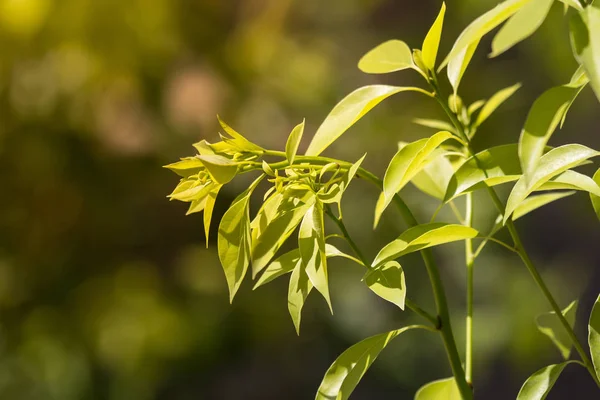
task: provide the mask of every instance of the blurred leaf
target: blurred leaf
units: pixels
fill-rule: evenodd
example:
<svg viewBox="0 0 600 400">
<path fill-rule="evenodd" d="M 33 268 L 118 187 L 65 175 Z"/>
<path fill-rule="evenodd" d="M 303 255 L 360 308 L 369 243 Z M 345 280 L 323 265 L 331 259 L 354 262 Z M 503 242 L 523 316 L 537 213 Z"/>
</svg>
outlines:
<svg viewBox="0 0 600 400">
<path fill-rule="evenodd" d="M 470 116 L 473 114 L 483 106 L 487 102 L 484 100 L 479 100 L 474 102 L 469 106 L 467 111 L 469 116 Z"/>
<path fill-rule="evenodd" d="M 424 168 L 413 177 L 411 182 L 421 191 L 431 196 L 440 200 L 443 200 L 445 194 L 450 180 L 454 173 L 454 168 L 452 164 L 445 155 L 444 152 L 440 151 L 431 158 L 431 161 L 427 162 Z"/>
<path fill-rule="evenodd" d="M 580 0 L 558 0 L 562 2 L 567 6 L 569 6 L 579 11 L 581 11 L 584 9 L 579 1 Z"/>
<path fill-rule="evenodd" d="M 422 59 L 425 66 L 428 70 L 434 70 L 440 41 L 441 37 L 446 7 L 445 3 L 443 2 L 439 13 L 436 19 L 432 25 L 424 40 L 422 47 Z"/>
<path fill-rule="evenodd" d="M 379 103 L 388 97 L 394 94 L 405 91 L 414 91 L 423 93 L 427 93 L 422 89 L 414 87 L 400 87 L 384 85 L 372 85 L 362 87 L 349 94 L 336 105 L 318 129 L 310 144 L 306 154 L 310 156 L 317 156 L 337 139 L 349 128 Z"/>
<path fill-rule="evenodd" d="M 429 383 L 421 387 L 417 392 L 415 396 L 415 400 L 461 400 L 462 398 L 454 378 L 448 378 L 444 379 L 438 380 Z"/>
<path fill-rule="evenodd" d="M 443 130 L 455 133 L 455 127 L 451 124 L 445 121 L 438 120 L 434 119 L 424 119 L 418 118 L 413 120 L 414 123 L 423 126 L 438 130 Z"/>
<path fill-rule="evenodd" d="M 579 13 L 574 14 L 570 21 L 571 41 L 575 56 L 579 63 L 584 67 L 586 74 L 597 97 L 600 101 L 600 4 L 596 2 L 587 7 Z"/>
<path fill-rule="evenodd" d="M 539 330 L 544 334 L 548 336 L 557 347 L 565 360 L 569 359 L 572 345 L 572 341 L 569 335 L 554 312 L 550 312 L 541 315 L 536 318 L 536 323 Z M 565 318 L 568 322 L 569 326 L 573 327 L 575 321 L 577 308 L 577 301 L 572 301 L 562 312 Z"/>
<path fill-rule="evenodd" d="M 480 188 L 477 184 L 483 182 L 489 186 L 493 186 L 519 179 L 521 176 L 521 170 L 517 153 L 517 144 L 509 144 L 490 148 L 479 153 L 471 157 L 460 166 L 451 178 L 444 199 L 445 203 L 446 202 L 468 191 Z"/>
<path fill-rule="evenodd" d="M 313 287 L 313 285 L 310 280 L 304 267 L 300 261 L 295 266 L 292 272 L 289 283 L 288 294 L 288 309 L 298 335 L 300 334 L 301 312 L 305 301 Z"/>
<path fill-rule="evenodd" d="M 489 57 L 496 57 L 512 47 L 516 44 L 530 36 L 540 27 L 546 18 L 554 1 L 555 0 L 532 0 L 521 8 L 518 12 L 514 14 L 495 36 L 492 42 L 492 52 Z"/>
<path fill-rule="evenodd" d="M 405 306 L 406 288 L 404 271 L 399 263 L 395 261 L 389 261 L 376 268 L 370 268 L 365 275 L 363 279 L 369 288 L 380 297 L 396 305 L 403 310 Z"/>
<path fill-rule="evenodd" d="M 571 195 L 575 193 L 575 191 L 570 191 L 566 192 L 562 192 L 543 194 L 541 195 L 531 196 L 526 199 L 517 207 L 513 213 L 513 220 L 516 220 L 521 217 L 543 206 L 555 201 Z"/>
<path fill-rule="evenodd" d="M 508 199 L 503 222 L 505 223 L 515 209 L 529 194 L 554 177 L 590 158 L 600 155 L 600 153 L 583 145 L 573 144 L 569 144 L 551 150 L 540 158 L 538 165 L 528 181 L 524 175 L 519 179 L 513 188 Z"/>
<path fill-rule="evenodd" d="M 304 119 L 303 122 L 295 127 L 290 134 L 287 141 L 285 149 L 287 159 L 290 164 L 293 164 L 300 142 L 302 138 L 305 124 Z"/>
<path fill-rule="evenodd" d="M 501 90 L 495 94 L 487 101 L 478 115 L 475 123 L 475 127 L 479 127 L 500 105 L 510 97 L 522 86 L 518 83 L 514 85 Z"/>
<path fill-rule="evenodd" d="M 196 174 L 205 168 L 204 165 L 200 159 L 196 157 L 188 157 L 178 162 L 167 165 L 163 167 L 166 168 L 185 178 L 190 176 Z"/>
<path fill-rule="evenodd" d="M 578 93 L 579 89 L 575 87 L 565 86 L 560 86 L 549 89 L 537 98 L 530 110 L 520 137 L 519 144 L 519 156 L 523 173 L 527 176 L 531 175 L 535 169 L 538 162 L 550 137 L 560 122 L 569 105 Z"/>
<path fill-rule="evenodd" d="M 259 146 L 254 144 L 248 140 L 243 136 L 236 131 L 227 124 L 218 116 L 217 117 L 219 122 L 224 131 L 233 139 L 233 143 L 241 150 L 252 152 L 261 152 L 265 150 Z"/>
<path fill-rule="evenodd" d="M 196 156 L 201 160 L 211 177 L 216 183 L 225 184 L 232 180 L 236 176 L 239 163 L 225 157 L 218 155 L 201 155 Z"/>
<path fill-rule="evenodd" d="M 372 264 L 374 268 L 387 261 L 395 259 L 403 255 L 423 249 L 455 241 L 463 240 L 475 237 L 479 233 L 475 229 L 461 225 L 441 223 L 426 223 L 410 228 L 404 232 L 395 240 L 386 245 L 378 254 Z"/>
<path fill-rule="evenodd" d="M 593 179 L 576 171 L 568 170 L 566 171 L 540 186 L 536 191 L 549 190 L 574 190 L 585 191 L 600 196 L 600 188 Z"/>
<path fill-rule="evenodd" d="M 590 317 L 588 325 L 588 342 L 590 349 L 591 357 L 597 377 L 600 379 L 600 297 L 599 295 L 594 304 Z"/>
<path fill-rule="evenodd" d="M 409 68 L 414 68 L 412 57 L 412 53 L 408 45 L 402 41 L 398 40 L 389 40 L 377 46 L 365 54 L 360 60 L 358 64 L 358 68 L 365 73 L 378 74 L 388 73 L 403 70 Z"/>
<path fill-rule="evenodd" d="M 552 389 L 556 381 L 566 366 L 575 361 L 569 361 L 558 364 L 549 365 L 537 371 L 528 378 L 521 388 L 517 397 L 517 400 L 544 400 Z"/>
<path fill-rule="evenodd" d="M 302 261 L 302 265 L 315 288 L 321 293 L 327 302 L 331 312 L 333 312 L 329 293 L 327 263 L 325 248 L 325 241 L 323 211 L 323 205 L 317 201 L 307 210 L 300 226 L 299 237 L 299 247 Z"/>
<path fill-rule="evenodd" d="M 600 196 L 597 196 L 591 193 L 590 192 L 590 196 L 592 204 L 596 214 L 600 220 Z M 600 169 L 598 169 L 594 175 L 593 180 L 597 183 L 595 184 L 600 185 Z"/>
<path fill-rule="evenodd" d="M 388 343 L 400 334 L 410 329 L 419 328 L 419 326 L 409 326 L 404 328 L 373 336 L 362 341 L 352 346 L 343 352 L 328 369 L 321 383 L 316 396 L 316 400 L 347 400 L 358 384 L 365 373 Z"/>
</svg>

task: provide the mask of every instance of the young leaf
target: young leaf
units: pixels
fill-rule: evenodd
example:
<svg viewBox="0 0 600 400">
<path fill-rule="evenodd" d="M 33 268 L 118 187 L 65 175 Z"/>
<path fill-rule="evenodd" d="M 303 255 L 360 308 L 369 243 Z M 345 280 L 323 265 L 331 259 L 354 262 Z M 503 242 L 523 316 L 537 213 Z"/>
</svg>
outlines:
<svg viewBox="0 0 600 400">
<path fill-rule="evenodd" d="M 425 166 L 421 171 L 414 176 L 411 182 L 421 191 L 431 196 L 440 200 L 443 200 L 445 194 L 449 183 L 454 173 L 454 168 L 452 164 L 447 158 L 443 151 L 438 151 Z"/>
<path fill-rule="evenodd" d="M 385 85 L 372 85 L 362 87 L 349 94 L 336 105 L 318 129 L 310 144 L 306 154 L 309 156 L 317 156 L 337 139 L 349 128 L 379 103 L 388 97 L 394 94 L 405 91 L 414 91 L 423 93 L 427 93 L 422 89 L 414 87 L 400 87 Z"/>
<path fill-rule="evenodd" d="M 495 36 L 492 42 L 492 52 L 490 57 L 496 57 L 512 47 L 516 44 L 530 36 L 540 27 L 546 18 L 554 1 L 555 0 L 532 0 L 521 8 L 518 12 L 514 14 Z"/>
<path fill-rule="evenodd" d="M 222 185 L 217 185 L 214 189 L 213 188 L 206 198 L 206 202 L 204 210 L 203 220 L 206 240 L 206 246 L 208 249 L 209 242 L 209 238 L 210 226 L 213 212 L 217 197 Z"/>
<path fill-rule="evenodd" d="M 595 302 L 591 313 L 588 325 L 588 342 L 590 349 L 591 356 L 595 371 L 597 376 L 600 380 L 600 295 Z"/>
<path fill-rule="evenodd" d="M 459 390 L 454 378 L 445 378 L 447 379 L 436 380 L 425 385 L 420 388 L 415 395 L 415 400 L 461 400 L 462 398 Z"/>
<path fill-rule="evenodd" d="M 301 124 L 297 125 L 292 131 L 289 136 L 286 145 L 286 157 L 289 163 L 293 164 L 300 142 L 302 138 L 305 124 L 304 119 Z"/>
<path fill-rule="evenodd" d="M 579 11 L 581 11 L 584 9 L 579 1 L 580 0 L 558 0 L 565 4 L 565 6 L 569 6 Z"/>
<path fill-rule="evenodd" d="M 578 172 L 571 170 L 567 170 L 539 187 L 536 191 L 551 190 L 576 190 L 585 191 L 600 197 L 600 188 L 592 178 Z"/>
<path fill-rule="evenodd" d="M 571 41 L 575 56 L 579 63 L 584 67 L 586 74 L 597 97 L 600 101 L 600 3 L 596 2 L 588 6 L 579 13 L 574 14 L 570 21 Z"/>
<path fill-rule="evenodd" d="M 544 334 L 548 336 L 557 347 L 565 360 L 569 359 L 572 345 L 572 341 L 568 333 L 567 333 L 554 312 L 548 312 L 537 317 L 536 322 L 538 329 Z M 575 321 L 577 306 L 577 301 L 573 301 L 561 312 L 572 328 Z"/>
<path fill-rule="evenodd" d="M 469 106 L 467 110 L 468 115 L 470 116 L 472 115 L 484 105 L 485 105 L 486 101 L 484 100 L 478 100 L 469 105 Z"/>
<path fill-rule="evenodd" d="M 538 165 L 531 175 L 529 181 L 524 174 L 517 182 L 510 193 L 507 203 L 503 221 L 505 223 L 515 209 L 529 194 L 554 177 L 590 158 L 600 155 L 600 153 L 583 145 L 573 144 L 558 147 L 551 150 L 540 158 Z"/>
<path fill-rule="evenodd" d="M 289 283 L 288 296 L 288 309 L 298 335 L 300 332 L 301 312 L 306 299 L 313 287 L 305 269 L 302 267 L 301 262 L 298 262 L 292 272 Z"/>
<path fill-rule="evenodd" d="M 332 311 L 331 302 L 329 293 L 327 263 L 325 248 L 325 241 L 323 211 L 323 205 L 317 201 L 307 210 L 300 226 L 299 237 L 299 248 L 302 261 L 302 265 L 315 288 L 321 293 L 327 302 L 330 309 Z"/>
<path fill-rule="evenodd" d="M 216 183 L 225 184 L 232 180 L 236 176 L 239 163 L 228 158 L 218 155 L 199 155 L 198 157 L 206 168 L 211 177 Z"/>
<path fill-rule="evenodd" d="M 455 129 L 453 125 L 447 122 L 439 120 L 431 119 L 422 119 L 418 118 L 413 120 L 414 123 L 423 126 L 438 130 L 450 131 L 454 133 Z"/>
<path fill-rule="evenodd" d="M 595 195 L 591 193 L 590 192 L 590 196 L 593 207 L 595 212 L 599 219 L 600 219 L 600 196 Z M 600 168 L 594 175 L 593 180 L 597 183 L 595 184 L 600 185 Z"/>
<path fill-rule="evenodd" d="M 395 261 L 390 261 L 377 268 L 372 268 L 368 270 L 363 279 L 369 288 L 376 294 L 382 298 L 396 305 L 404 311 L 406 293 L 406 289 L 404 272 L 400 264 Z"/>
<path fill-rule="evenodd" d="M 180 176 L 187 178 L 192 175 L 196 174 L 204 169 L 204 165 L 201 160 L 196 157 L 188 157 L 190 158 L 185 158 L 178 162 L 166 165 L 164 167 L 174 172 Z"/>
<path fill-rule="evenodd" d="M 510 97 L 522 86 L 518 83 L 514 85 L 501 90 L 495 94 L 487 101 L 478 115 L 474 125 L 478 127 L 504 102 Z"/>
<path fill-rule="evenodd" d="M 386 245 L 378 254 L 372 264 L 374 268 L 388 261 L 395 259 L 403 255 L 426 248 L 456 241 L 468 239 L 477 236 L 478 232 L 473 228 L 461 225 L 441 223 L 430 223 L 420 225 L 410 228 L 404 232 L 395 240 Z"/>
<path fill-rule="evenodd" d="M 214 188 L 215 184 L 210 181 L 204 183 L 198 180 L 192 179 L 194 180 L 182 181 L 168 197 L 172 200 L 177 200 L 187 202 L 198 201 L 203 199 Z"/>
<path fill-rule="evenodd" d="M 520 137 L 519 144 L 519 156 L 524 174 L 528 176 L 534 171 L 548 141 L 551 136 L 560 122 L 569 105 L 578 93 L 580 88 L 565 86 L 559 86 L 550 89 L 543 93 L 534 103 L 530 110 Z"/>
<path fill-rule="evenodd" d="M 343 252 L 333 245 L 326 243 L 325 245 L 325 249 L 327 258 L 341 257 L 355 262 L 361 265 L 367 267 L 361 261 L 354 257 Z"/>
<path fill-rule="evenodd" d="M 354 390 L 365 373 L 388 343 L 400 334 L 411 329 L 418 328 L 418 326 L 409 326 L 404 328 L 373 336 L 353 345 L 342 353 L 329 368 L 325 374 L 315 399 L 318 400 L 347 400 Z"/>
<path fill-rule="evenodd" d="M 295 249 L 282 255 L 272 262 L 269 265 L 257 281 L 253 289 L 253 290 L 272 281 L 277 278 L 293 271 L 301 262 L 299 249 Z"/>
<path fill-rule="evenodd" d="M 190 215 L 190 214 L 199 212 L 203 211 L 206 205 L 208 194 L 207 196 L 203 196 L 202 198 L 195 200 L 192 201 L 188 210 L 185 215 Z"/>
<path fill-rule="evenodd" d="M 480 40 L 476 40 L 459 52 L 452 58 L 448 61 L 447 75 L 455 93 L 457 93 L 460 82 L 476 50 Z"/>
<path fill-rule="evenodd" d="M 528 378 L 521 388 L 517 396 L 517 400 L 544 400 L 552 389 L 556 381 L 566 366 L 571 363 L 575 363 L 575 361 L 569 361 L 558 364 L 549 365 L 537 371 Z"/>
<path fill-rule="evenodd" d="M 422 60 L 426 68 L 430 70 L 434 70 L 437 55 L 442 32 L 444 17 L 446 9 L 445 3 L 443 1 L 441 9 L 437 17 L 426 36 L 422 46 Z"/>
<path fill-rule="evenodd" d="M 378 74 L 383 74 L 403 70 L 409 68 L 414 68 L 411 51 L 407 44 L 399 40 L 389 40 L 379 45 L 368 52 L 361 58 L 358 64 L 359 69 L 365 73 Z"/>
<path fill-rule="evenodd" d="M 555 201 L 571 195 L 577 192 L 573 191 L 569 191 L 567 192 L 549 193 L 535 196 L 531 196 L 526 199 L 517 207 L 513 213 L 513 220 L 516 220 L 521 217 L 543 206 Z"/>
<path fill-rule="evenodd" d="M 489 186 L 493 186 L 519 179 L 521 175 L 521 170 L 517 153 L 517 145 L 512 144 L 493 147 L 476 154 L 463 163 L 457 170 L 450 180 L 444 199 L 447 202 L 468 191 L 479 188 L 479 184 L 482 182 Z"/>
<path fill-rule="evenodd" d="M 340 204 L 342 196 L 360 167 L 366 156 L 366 153 L 346 171 L 341 180 L 338 184 L 334 185 L 329 193 L 318 194 L 318 199 L 324 203 L 336 203 Z"/>
<path fill-rule="evenodd" d="M 265 150 L 249 141 L 223 121 L 219 116 L 217 116 L 219 123 L 225 132 L 231 137 L 233 142 L 239 149 L 247 151 L 256 152 L 261 152 Z"/>
</svg>

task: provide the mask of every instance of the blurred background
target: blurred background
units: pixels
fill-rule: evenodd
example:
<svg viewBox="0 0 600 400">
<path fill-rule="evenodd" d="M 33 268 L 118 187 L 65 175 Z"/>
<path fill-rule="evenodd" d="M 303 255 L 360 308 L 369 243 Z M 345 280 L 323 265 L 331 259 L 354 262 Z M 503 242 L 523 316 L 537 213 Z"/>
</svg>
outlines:
<svg viewBox="0 0 600 400">
<path fill-rule="evenodd" d="M 296 335 L 286 307 L 287 279 L 281 279 L 254 292 L 247 281 L 230 306 L 225 281 L 216 253 L 216 234 L 206 250 L 200 214 L 184 217 L 188 205 L 165 199 L 179 179 L 161 166 L 194 153 L 191 144 L 201 139 L 218 140 L 217 112 L 236 129 L 265 148 L 282 149 L 292 127 L 306 117 L 307 125 L 301 151 L 334 104 L 355 88 L 371 83 L 423 84 L 411 70 L 385 76 L 365 76 L 355 67 L 360 56 L 382 41 L 397 37 L 418 48 L 440 8 L 440 1 L 361 0 L 0 0 L 0 381 L 0 399 L 179 399 L 312 399 L 326 369 L 343 349 L 368 336 L 419 320 L 374 296 L 360 281 L 363 271 L 345 261 L 331 260 L 332 316 L 320 296 L 311 295 L 304 310 L 301 336 Z M 535 327 L 534 316 L 549 309 L 519 259 L 490 243 L 476 264 L 475 352 L 476 399 L 513 399 L 527 376 L 541 367 L 561 360 L 558 351 Z M 524 86 L 482 128 L 474 141 L 477 148 L 516 141 L 531 102 L 547 88 L 567 82 L 575 69 L 562 7 L 557 3 L 536 35 L 495 60 L 488 60 L 491 36 L 483 41 L 461 84 L 462 98 L 470 103 L 520 81 Z M 586 194 L 578 194 L 546 207 L 518 221 L 524 240 L 562 306 L 580 297 L 577 328 L 584 342 L 589 310 L 600 289 L 600 229 Z M 410 141 L 433 133 L 410 122 L 417 117 L 442 117 L 435 104 L 421 95 L 404 93 L 385 101 L 327 151 L 327 155 L 354 161 L 367 152 L 366 167 L 382 175 L 399 141 Z M 442 346 L 436 335 L 410 332 L 396 339 L 374 364 L 356 390 L 354 399 L 410 399 L 421 384 L 451 375 Z M 364 182 L 354 181 L 343 203 L 349 230 L 370 257 L 405 228 L 395 211 L 388 211 L 378 230 L 372 233 L 372 211 L 378 194 Z M 564 128 L 554 135 L 551 145 L 578 142 L 600 149 L 600 105 L 590 89 L 586 87 L 571 110 Z M 464 335 L 464 258 L 461 244 L 436 249 L 454 316 L 455 333 L 461 348 Z M 439 58 L 443 58 L 462 29 L 477 16 L 494 5 L 496 0 L 450 0 Z M 567 367 L 550 399 L 593 398 L 593 382 L 581 368 Z M 408 296 L 433 311 L 432 294 L 419 257 L 405 257 Z M 409 186 L 402 194 L 422 221 L 430 218 L 437 202 Z M 222 189 L 213 222 L 222 214 L 250 177 L 241 177 Z M 494 219 L 487 197 L 476 195 L 477 223 L 484 232 Z M 444 212 L 438 219 L 452 221 L 452 215 Z"/>
</svg>

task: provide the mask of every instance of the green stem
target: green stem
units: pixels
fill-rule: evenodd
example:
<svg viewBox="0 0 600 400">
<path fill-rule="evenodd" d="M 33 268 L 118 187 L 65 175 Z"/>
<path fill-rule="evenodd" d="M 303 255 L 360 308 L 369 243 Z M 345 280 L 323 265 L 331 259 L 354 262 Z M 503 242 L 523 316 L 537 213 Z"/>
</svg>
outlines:
<svg viewBox="0 0 600 400">
<path fill-rule="evenodd" d="M 465 379 L 472 385 L 472 380 L 473 348 L 473 297 L 474 267 L 473 246 L 471 238 L 465 241 L 465 260 L 467 272 L 466 286 L 466 302 L 467 308 L 465 342 Z M 473 226 L 473 213 L 472 194 L 468 193 L 466 196 L 465 215 L 465 225 L 471 227 Z"/>
</svg>

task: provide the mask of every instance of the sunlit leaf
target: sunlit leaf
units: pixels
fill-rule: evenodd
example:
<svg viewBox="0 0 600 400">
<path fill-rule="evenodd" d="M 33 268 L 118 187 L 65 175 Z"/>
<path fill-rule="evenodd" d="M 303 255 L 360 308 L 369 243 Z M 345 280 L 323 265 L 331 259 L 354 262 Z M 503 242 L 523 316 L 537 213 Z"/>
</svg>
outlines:
<svg viewBox="0 0 600 400">
<path fill-rule="evenodd" d="M 403 70 L 409 68 L 414 68 L 412 57 L 412 53 L 408 45 L 402 41 L 398 40 L 389 40 L 379 45 L 368 52 L 361 58 L 358 64 L 359 69 L 365 73 L 378 74 L 388 73 Z"/>
<path fill-rule="evenodd" d="M 199 155 L 198 157 L 203 163 L 211 177 L 216 183 L 225 184 L 232 180 L 236 176 L 239 163 L 228 158 L 218 155 Z"/>
<path fill-rule="evenodd" d="M 324 203 L 336 203 L 340 204 L 342 196 L 359 169 L 366 156 L 366 153 L 348 169 L 343 175 L 341 180 L 337 184 L 333 185 L 332 190 L 327 193 L 318 193 L 318 199 Z"/>
<path fill-rule="evenodd" d="M 357 263 L 360 265 L 365 266 L 360 260 L 348 254 L 343 252 L 333 245 L 326 243 L 325 247 L 326 255 L 327 258 L 342 257 Z"/>
<path fill-rule="evenodd" d="M 288 309 L 298 335 L 300 332 L 301 312 L 305 301 L 313 287 L 305 269 L 299 261 L 298 263 L 294 268 L 290 277 L 288 292 Z"/>
<path fill-rule="evenodd" d="M 209 241 L 209 236 L 210 228 L 213 212 L 217 197 L 222 185 L 218 185 L 214 188 L 213 188 L 206 198 L 206 202 L 204 210 L 203 220 L 206 240 L 206 246 L 208 249 Z"/>
<path fill-rule="evenodd" d="M 204 182 L 194 179 L 192 180 L 182 181 L 168 197 L 173 200 L 177 200 L 186 202 L 190 202 L 203 199 L 214 188 L 215 184 L 210 181 Z"/>
<path fill-rule="evenodd" d="M 593 207 L 595 212 L 599 219 L 600 219 L 600 196 L 595 195 L 591 193 L 590 192 L 590 196 Z M 600 168 L 594 175 L 593 180 L 597 183 L 595 184 L 600 185 Z"/>
<path fill-rule="evenodd" d="M 418 189 L 427 194 L 438 199 L 443 200 L 445 194 L 450 180 L 454 173 L 454 168 L 452 164 L 447 158 L 443 151 L 439 151 L 438 154 L 434 154 L 430 161 L 426 163 L 425 167 L 410 180 Z"/>
<path fill-rule="evenodd" d="M 462 398 L 459 390 L 454 378 L 446 378 L 428 383 L 420 388 L 415 395 L 415 400 L 461 400 Z"/>
<path fill-rule="evenodd" d="M 453 125 L 447 122 L 433 119 L 422 119 L 418 118 L 413 120 L 414 123 L 423 126 L 438 130 L 443 130 L 453 132 L 455 132 L 455 129 Z"/>
<path fill-rule="evenodd" d="M 476 40 L 459 52 L 452 58 L 448 61 L 447 75 L 455 93 L 457 93 L 459 85 L 466 70 L 476 50 L 480 40 Z"/>
<path fill-rule="evenodd" d="M 546 18 L 554 0 L 532 0 L 524 6 L 516 13 L 512 16 L 496 35 L 492 42 L 492 50 L 491 57 L 496 57 L 531 35 L 540 27 Z"/>
<path fill-rule="evenodd" d="M 573 15 L 570 22 L 571 40 L 573 50 L 578 61 L 584 68 L 587 76 L 596 95 L 600 101 L 600 3 L 596 2 L 586 8 L 580 12 Z"/>
<path fill-rule="evenodd" d="M 552 149 L 541 157 L 536 168 L 531 175 L 529 181 L 524 174 L 517 182 L 513 188 L 508 199 L 504 216 L 504 224 L 516 208 L 529 194 L 554 177 L 590 158 L 600 155 L 600 153 L 583 145 L 573 144 L 569 144 Z"/>
<path fill-rule="evenodd" d="M 287 141 L 286 146 L 286 156 L 289 163 L 293 164 L 300 142 L 302 138 L 305 124 L 304 119 L 303 122 L 295 127 L 290 134 Z"/>
<path fill-rule="evenodd" d="M 571 195 L 575 193 L 575 191 L 570 191 L 566 192 L 562 192 L 543 194 L 541 195 L 531 196 L 526 199 L 517 207 L 513 213 L 513 220 L 516 220 L 521 217 L 543 206 L 555 201 Z"/>
<path fill-rule="evenodd" d="M 349 94 L 336 105 L 318 129 L 310 144 L 306 154 L 310 156 L 317 156 L 337 139 L 349 128 L 379 103 L 388 97 L 394 94 L 405 91 L 413 91 L 426 93 L 423 89 L 412 87 L 400 87 L 385 85 L 373 85 L 362 87 Z"/>
<path fill-rule="evenodd" d="M 552 389 L 556 381 L 566 366 L 575 361 L 569 361 L 557 364 L 550 365 L 537 371 L 528 378 L 521 388 L 517 396 L 517 400 L 544 400 Z"/>
<path fill-rule="evenodd" d="M 473 114 L 483 106 L 486 102 L 485 100 L 478 100 L 469 105 L 467 112 L 468 112 L 468 115 L 472 115 Z"/>
<path fill-rule="evenodd" d="M 272 262 L 269 265 L 257 281 L 253 289 L 255 289 L 270 282 L 279 277 L 291 272 L 301 262 L 299 249 L 295 249 L 282 255 Z"/>
<path fill-rule="evenodd" d="M 569 6 L 579 11 L 583 10 L 583 8 L 579 0 L 559 0 L 567 6 Z"/>
<path fill-rule="evenodd" d="M 217 116 L 219 123 L 227 135 L 228 135 L 233 139 L 233 143 L 241 150 L 253 152 L 261 152 L 265 150 L 259 146 L 254 144 L 248 140 L 243 136 L 236 131 L 227 124 L 218 116 Z"/>
<path fill-rule="evenodd" d="M 198 173 L 199 172 L 204 169 L 204 165 L 201 160 L 196 157 L 188 157 L 178 162 L 166 165 L 163 167 L 168 169 L 185 178 Z"/>
<path fill-rule="evenodd" d="M 444 17 L 446 9 L 445 3 L 443 1 L 441 9 L 436 19 L 432 25 L 424 40 L 422 47 L 422 59 L 426 68 L 430 70 L 434 70 L 437 55 L 442 32 Z"/>
<path fill-rule="evenodd" d="M 332 309 L 329 291 L 327 264 L 325 249 L 325 236 L 324 231 L 323 208 L 322 204 L 317 201 L 307 210 L 300 226 L 299 237 L 299 247 L 302 261 L 302 265 L 315 288 L 321 293 L 327 302 L 331 312 Z"/>
<path fill-rule="evenodd" d="M 578 172 L 571 170 L 566 171 L 540 186 L 536 191 L 549 190 L 575 190 L 584 191 L 600 196 L 600 188 L 596 182 L 591 178 Z"/>
<path fill-rule="evenodd" d="M 396 305 L 404 311 L 406 293 L 406 289 L 404 272 L 400 264 L 395 261 L 389 261 L 378 267 L 369 269 L 363 279 L 369 288 L 380 297 Z"/>
<path fill-rule="evenodd" d="M 536 322 L 538 328 L 543 334 L 547 335 L 556 346 L 565 360 L 569 359 L 572 345 L 572 341 L 569 335 L 554 312 L 548 312 L 537 317 Z M 577 301 L 573 301 L 561 312 L 571 327 L 573 327 L 575 320 L 577 308 Z"/>
<path fill-rule="evenodd" d="M 426 248 L 456 241 L 468 239 L 477 236 L 478 232 L 473 228 L 461 225 L 441 223 L 429 223 L 412 227 L 405 231 L 395 240 L 386 245 L 378 254 L 372 264 L 374 268 L 387 261 L 395 259 L 403 255 Z"/>
<path fill-rule="evenodd" d="M 190 215 L 191 214 L 200 212 L 204 210 L 206 205 L 209 192 L 208 192 L 206 196 L 202 196 L 202 197 L 196 200 L 191 201 L 190 207 L 189 207 L 187 213 L 186 211 L 186 215 Z"/>
<path fill-rule="evenodd" d="M 362 341 L 352 346 L 343 352 L 328 369 L 321 383 L 316 396 L 316 400 L 347 400 L 354 390 L 363 376 L 381 352 L 389 343 L 389 342 L 400 334 L 411 329 L 417 328 L 419 326 L 409 326 L 404 328 L 373 336 Z"/>
<path fill-rule="evenodd" d="M 594 304 L 590 317 L 588 325 L 588 342 L 590 350 L 592 360 L 596 374 L 596 375 L 600 380 L 600 297 L 599 295 Z"/>
<path fill-rule="evenodd" d="M 485 104 L 478 115 L 476 120 L 474 124 L 477 127 L 481 125 L 497 108 L 517 91 L 521 87 L 520 83 L 511 86 L 503 89 L 498 92 L 491 97 Z"/>
</svg>

